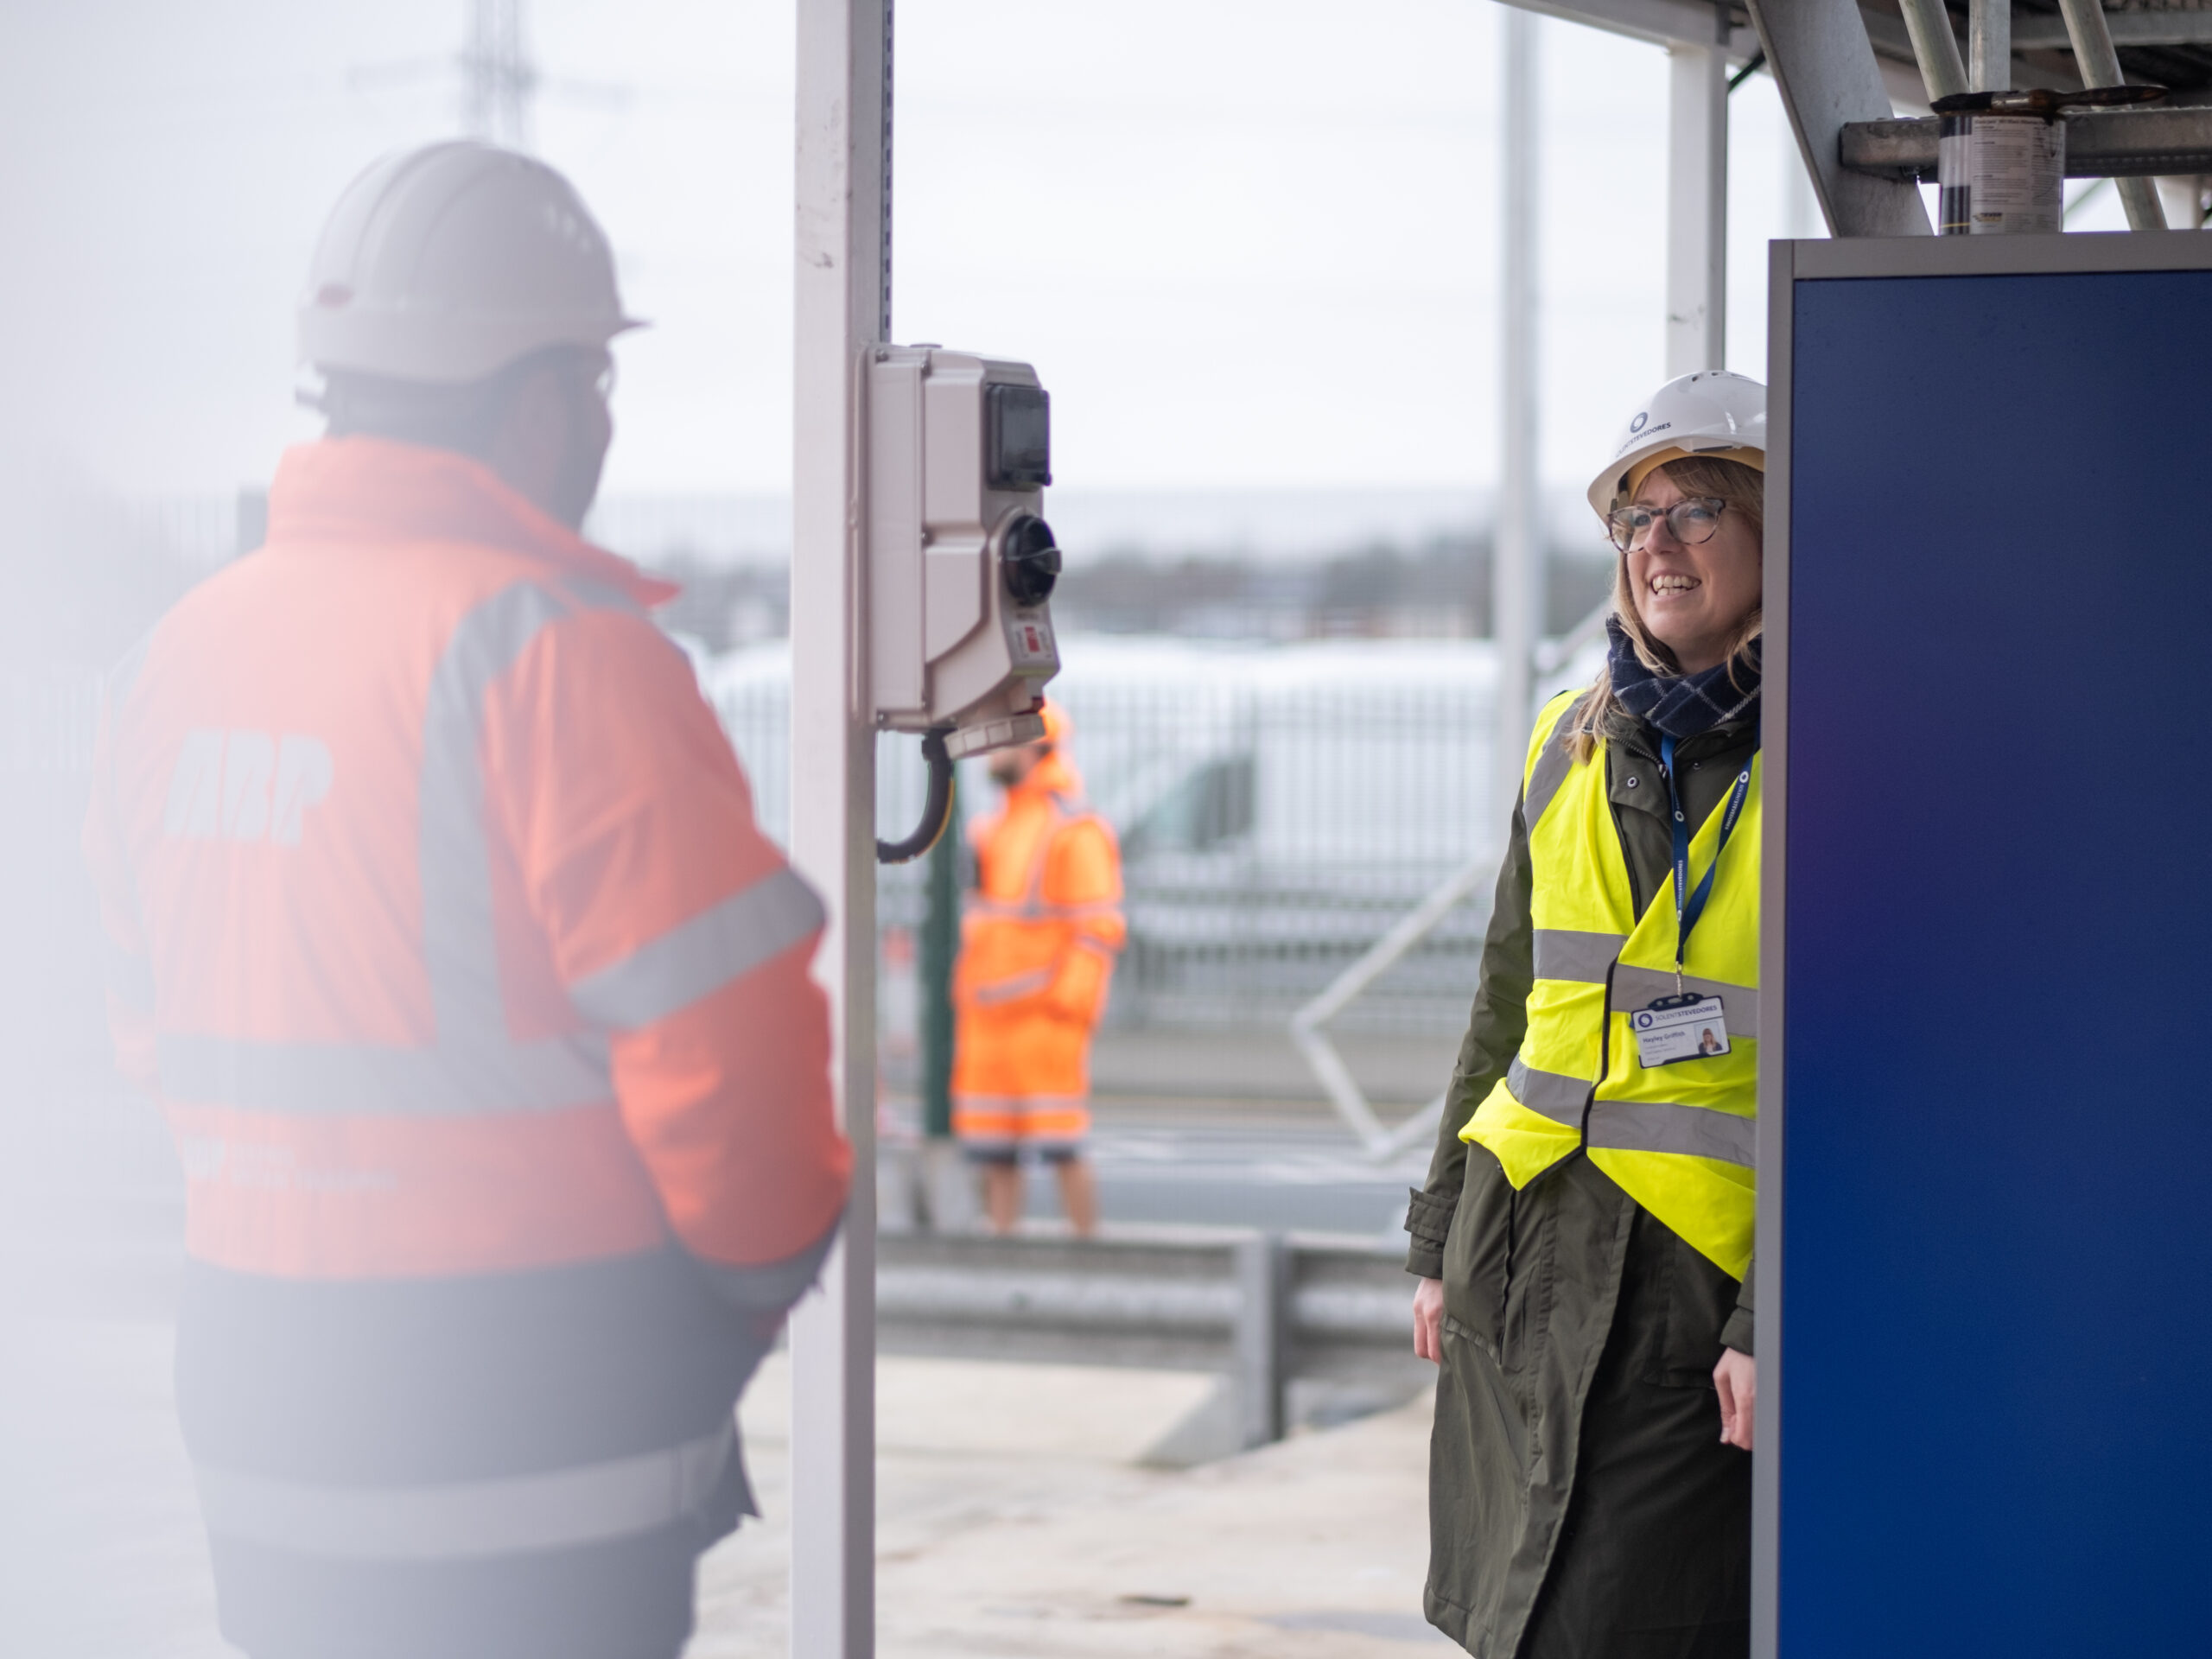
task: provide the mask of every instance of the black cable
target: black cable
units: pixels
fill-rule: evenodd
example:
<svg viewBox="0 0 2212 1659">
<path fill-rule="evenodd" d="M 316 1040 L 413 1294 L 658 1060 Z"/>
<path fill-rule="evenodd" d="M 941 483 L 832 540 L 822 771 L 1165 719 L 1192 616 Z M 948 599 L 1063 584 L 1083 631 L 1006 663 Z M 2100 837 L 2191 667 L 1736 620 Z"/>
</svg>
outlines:
<svg viewBox="0 0 2212 1659">
<path fill-rule="evenodd" d="M 944 731 L 931 730 L 922 734 L 922 754 L 929 767 L 928 788 L 921 823 L 912 833 L 897 842 L 876 842 L 876 856 L 880 865 L 908 862 L 929 851 L 941 836 L 951 819 L 954 766 L 946 749 Z"/>
<path fill-rule="evenodd" d="M 1766 58 L 1764 48 L 1756 50 L 1742 69 L 1728 78 L 1727 91 L 1731 95 L 1764 66 Z"/>
</svg>

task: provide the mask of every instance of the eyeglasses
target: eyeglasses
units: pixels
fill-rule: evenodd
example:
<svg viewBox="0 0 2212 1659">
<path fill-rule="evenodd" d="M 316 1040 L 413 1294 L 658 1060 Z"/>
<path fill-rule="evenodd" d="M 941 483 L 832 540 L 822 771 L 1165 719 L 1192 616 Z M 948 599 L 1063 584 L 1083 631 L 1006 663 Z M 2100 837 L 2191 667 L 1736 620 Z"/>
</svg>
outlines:
<svg viewBox="0 0 2212 1659">
<path fill-rule="evenodd" d="M 1688 497 L 1662 510 L 1648 505 L 1632 505 L 1614 509 L 1606 516 L 1611 537 L 1617 549 L 1624 553 L 1640 550 L 1648 543 L 1655 525 L 1662 517 L 1675 540 L 1684 545 L 1698 545 L 1710 539 L 1715 534 L 1726 502 L 1717 497 Z"/>
<path fill-rule="evenodd" d="M 604 404 L 610 401 L 617 382 L 617 369 L 611 353 L 594 355 L 579 353 L 575 361 L 575 373 L 577 383 Z"/>
</svg>

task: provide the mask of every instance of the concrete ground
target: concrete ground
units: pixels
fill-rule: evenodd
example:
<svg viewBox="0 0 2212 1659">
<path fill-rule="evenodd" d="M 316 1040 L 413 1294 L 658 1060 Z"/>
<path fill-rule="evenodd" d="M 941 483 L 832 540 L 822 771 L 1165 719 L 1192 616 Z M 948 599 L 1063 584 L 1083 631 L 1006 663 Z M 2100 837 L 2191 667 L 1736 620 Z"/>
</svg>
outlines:
<svg viewBox="0 0 2212 1659">
<path fill-rule="evenodd" d="M 1169 1659 L 1371 1659 L 1459 1650 L 1419 1614 L 1427 1553 L 1425 1478 L 1430 1395 L 1399 1410 L 1185 1471 L 1143 1467 L 1144 1452 L 1205 1397 L 1211 1380 L 1187 1374 L 899 1358 L 884 1360 L 880 1370 L 878 1651 L 887 1659 L 1018 1656 L 1024 1659 L 1092 1659 L 1141 1655 Z M 788 1374 L 779 1357 L 757 1382 L 743 1412 L 751 1464 L 768 1518 L 728 1541 L 702 1562 L 696 1659 L 738 1659 L 783 1651 L 789 1544 Z"/>
<path fill-rule="evenodd" d="M 1418 1611 L 1426 1555 L 1424 1471 L 1430 1402 L 1188 1471 L 1143 1467 L 1144 1452 L 1206 1398 L 1212 1379 L 1191 1374 L 887 1357 L 879 1370 L 879 1651 L 887 1659 L 1098 1659 L 1126 1654 L 1187 1659 L 1371 1659 L 1455 1649 L 1423 1624 Z M 175 1430 L 166 1325 L 130 1320 L 57 1325 L 7 1355 L 7 1421 L 0 1433 L 0 1653 L 73 1659 L 224 1659 L 190 1474 Z M 772 1659 L 785 1653 L 790 1498 L 787 1368 L 779 1355 L 755 1382 L 743 1408 L 749 1459 L 766 1512 L 702 1562 L 694 1659 Z"/>
</svg>

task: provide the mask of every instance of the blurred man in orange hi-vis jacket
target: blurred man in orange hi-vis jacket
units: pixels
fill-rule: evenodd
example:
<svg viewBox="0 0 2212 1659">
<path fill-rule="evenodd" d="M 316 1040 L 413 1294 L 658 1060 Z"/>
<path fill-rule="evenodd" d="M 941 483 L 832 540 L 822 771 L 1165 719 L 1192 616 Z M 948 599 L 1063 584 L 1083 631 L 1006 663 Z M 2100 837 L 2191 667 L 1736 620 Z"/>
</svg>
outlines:
<svg viewBox="0 0 2212 1659">
<path fill-rule="evenodd" d="M 1081 780 L 1067 753 L 1071 729 L 1063 709 L 1048 701 L 1044 739 L 994 756 L 990 773 L 1005 791 L 1001 809 L 969 825 L 977 860 L 977 883 L 968 901 L 954 990 L 958 1021 L 952 1089 L 954 1131 L 983 1173 L 987 1212 L 993 1230 L 1003 1235 L 1014 1228 L 1021 1206 L 1021 1154 L 1027 1147 L 1055 1167 L 1067 1217 L 1078 1235 L 1096 1230 L 1096 1179 L 1082 1150 L 1090 1127 L 1088 1047 L 1104 1008 L 1114 959 L 1125 938 L 1118 844 L 1109 826 L 1084 804 Z"/>
<path fill-rule="evenodd" d="M 690 1635 L 695 1558 L 753 1510 L 734 1427 L 734 1403 L 828 1249 L 846 1198 L 850 1154 L 832 1119 L 826 1001 L 808 976 L 823 906 L 756 827 L 747 784 L 683 657 L 646 616 L 671 590 L 578 536 L 610 438 L 608 341 L 626 328 L 607 240 L 565 179 L 527 157 L 457 142 L 387 159 L 348 188 L 326 229 L 301 306 L 301 359 L 319 372 L 329 435 L 287 453 L 272 483 L 268 543 L 189 594 L 111 676 L 86 842 L 111 950 L 111 1011 L 123 1068 L 161 1100 L 188 1175 L 188 1255 L 175 1362 L 180 1415 L 204 1507 L 225 1636 L 257 1659 L 672 1659 Z"/>
</svg>

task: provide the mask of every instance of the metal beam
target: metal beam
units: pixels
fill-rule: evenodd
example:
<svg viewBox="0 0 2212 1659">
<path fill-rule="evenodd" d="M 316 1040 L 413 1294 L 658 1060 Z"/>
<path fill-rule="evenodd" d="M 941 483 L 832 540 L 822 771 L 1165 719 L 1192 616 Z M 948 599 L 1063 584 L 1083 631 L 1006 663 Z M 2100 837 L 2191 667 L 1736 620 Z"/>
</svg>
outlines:
<svg viewBox="0 0 2212 1659">
<path fill-rule="evenodd" d="M 1910 35 L 1900 16 L 1862 8 L 1860 16 L 1880 65 L 1897 72 L 1889 85 L 1892 99 L 1898 107 L 1924 110 L 1930 100 L 1920 78 Z M 2025 49 L 2015 29 L 2008 83 L 2012 87 L 2045 86 L 2062 91 L 2077 90 L 2082 82 L 2069 72 L 2044 64 L 2031 63 L 2018 54 Z"/>
<path fill-rule="evenodd" d="M 1967 73 L 1973 91 L 2006 91 L 2011 88 L 2012 0 L 1970 0 Z"/>
<path fill-rule="evenodd" d="M 1853 0 L 1749 0 L 1750 9 L 1826 220 L 1835 237 L 1929 234 L 1932 230 L 1916 185 L 1847 169 L 1840 162 L 1839 140 L 1847 124 L 1889 118 L 1891 105 L 1863 22 Z"/>
<path fill-rule="evenodd" d="M 2088 87 L 2113 87 L 2125 83 L 2100 0 L 2058 0 L 2077 64 Z M 2139 177 L 2114 175 L 2132 231 L 2165 229 L 2164 216 L 2155 184 Z"/>
<path fill-rule="evenodd" d="M 1901 0 L 1901 8 L 1916 61 L 1930 101 L 1969 91 L 1966 69 L 1944 0 Z"/>
<path fill-rule="evenodd" d="M 2107 13 L 2105 25 L 2114 47 L 2147 47 L 2212 44 L 2212 10 L 2150 10 Z M 2014 50 L 2073 50 L 2063 16 L 2037 16 L 2017 18 L 2012 31 Z"/>
<path fill-rule="evenodd" d="M 2069 177 L 2109 177 L 2122 180 L 2212 172 L 2212 108 L 2153 108 L 2084 112 L 2068 118 L 2065 171 Z M 1938 119 L 1929 118 L 1904 118 L 1847 124 L 1840 135 L 1839 153 L 1844 167 L 1867 175 L 1933 183 L 1936 179 Z"/>
<path fill-rule="evenodd" d="M 1657 45 L 1709 45 L 1715 37 L 1716 15 L 1726 10 L 1705 0 L 1503 0 L 1510 6 Z M 1727 48 L 1730 60 L 1740 63 L 1747 60 L 1759 45 L 1754 30 L 1737 28 L 1728 35 Z"/>
<path fill-rule="evenodd" d="M 1667 378 L 1725 366 L 1726 340 L 1728 94 L 1726 48 L 1717 39 L 1704 46 L 1675 44 L 1669 50 L 1668 272 L 1665 360 Z"/>
<path fill-rule="evenodd" d="M 793 545 L 791 578 L 791 852 L 796 867 L 827 898 L 830 918 L 817 963 L 833 1011 L 832 1075 L 843 1128 L 855 1149 L 852 1199 L 818 1293 L 802 1302 L 791 1319 L 792 1396 L 791 1654 L 808 1659 L 871 1659 L 874 1639 L 874 739 L 866 661 L 861 458 L 856 451 L 861 355 L 888 331 L 889 0 L 799 0 L 797 23 Z"/>
</svg>

